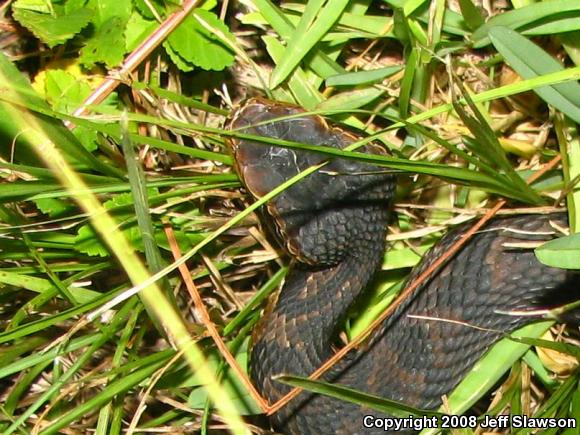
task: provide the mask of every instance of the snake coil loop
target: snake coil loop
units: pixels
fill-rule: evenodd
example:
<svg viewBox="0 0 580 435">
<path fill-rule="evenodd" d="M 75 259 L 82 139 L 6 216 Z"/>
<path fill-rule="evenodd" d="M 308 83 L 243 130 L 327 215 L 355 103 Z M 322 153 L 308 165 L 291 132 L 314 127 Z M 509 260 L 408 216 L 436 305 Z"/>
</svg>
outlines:
<svg viewBox="0 0 580 435">
<path fill-rule="evenodd" d="M 547 241 L 557 235 L 550 222 L 566 225 L 565 214 L 550 215 L 530 215 L 496 219 L 477 235 L 450 261 L 428 280 L 388 318 L 363 349 L 351 353 L 324 376 L 325 380 L 425 409 L 436 409 L 441 403 L 441 397 L 451 391 L 487 349 L 504 334 L 528 323 L 532 320 L 498 313 L 553 305 L 552 298 L 559 295 L 571 300 L 580 299 L 580 280 L 577 274 L 545 266 L 537 261 L 532 250 L 510 247 L 523 240 Z M 277 196 L 266 205 L 268 220 L 295 261 L 277 298 L 267 310 L 255 334 L 251 358 L 251 376 L 259 389 L 272 404 L 291 389 L 273 378 L 278 374 L 308 376 L 333 354 L 332 346 L 346 313 L 382 263 L 389 206 L 395 187 L 394 177 L 372 164 L 333 158 L 323 169 L 309 175 Z M 302 108 L 253 98 L 236 111 L 228 127 L 246 135 L 342 149 L 359 139 L 355 134 L 331 125 L 322 117 L 305 114 Z M 233 136 L 228 141 L 235 158 L 237 172 L 248 190 L 258 199 L 298 173 L 329 159 L 323 154 Z M 363 416 L 385 417 L 378 412 L 328 397 L 304 392 L 271 418 L 273 425 L 283 432 L 301 434 L 374 433 L 363 427 Z M 466 229 L 465 224 L 446 235 L 423 259 L 409 277 L 409 283 L 456 241 Z M 366 152 L 381 152 L 371 143 L 362 148 Z M 444 321 L 419 319 L 408 314 Z"/>
</svg>

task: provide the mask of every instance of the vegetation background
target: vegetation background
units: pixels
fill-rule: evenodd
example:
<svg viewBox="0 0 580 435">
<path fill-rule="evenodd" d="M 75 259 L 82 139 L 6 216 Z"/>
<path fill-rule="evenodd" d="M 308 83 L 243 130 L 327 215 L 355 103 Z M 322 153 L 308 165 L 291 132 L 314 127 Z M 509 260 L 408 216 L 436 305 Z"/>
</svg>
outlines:
<svg viewBox="0 0 580 435">
<path fill-rule="evenodd" d="M 580 0 L 543 1 L 399 0 L 222 1 L 104 0 L 8 0 L 0 6 L 0 425 L 1 433 L 83 434 L 186 433 L 226 430 L 268 433 L 268 425 L 243 378 L 250 331 L 260 316 L 263 300 L 277 288 L 287 270 L 284 259 L 264 234 L 253 211 L 258 208 L 241 188 L 225 144 L 224 122 L 232 107 L 247 97 L 258 95 L 293 103 L 374 136 L 392 155 L 376 157 L 376 163 L 400 174 L 396 203 L 397 219 L 390 230 L 390 251 L 364 303 L 356 307 L 344 330 L 349 338 L 358 335 L 388 305 L 421 255 L 452 225 L 488 212 L 502 197 L 510 203 L 499 213 L 542 212 L 567 207 L 572 233 L 580 227 L 580 142 L 577 135 L 580 118 Z M 580 417 L 577 330 L 544 323 L 527 330 L 522 344 L 505 339 L 449 398 L 446 412 L 497 415 L 505 411 L 532 416 Z M 573 234 L 536 250 L 541 262 L 580 270 L 580 239 Z M 395 413 L 415 412 L 387 402 L 372 402 Z M 343 391 L 317 386 L 348 400 L 367 400 Z M 223 356 L 227 346 L 242 370 Z M 214 343 L 216 334 L 224 338 L 225 346 Z M 344 151 L 342 157 L 357 159 L 356 153 Z M 542 176 L 528 185 L 525 181 L 541 172 Z"/>
</svg>

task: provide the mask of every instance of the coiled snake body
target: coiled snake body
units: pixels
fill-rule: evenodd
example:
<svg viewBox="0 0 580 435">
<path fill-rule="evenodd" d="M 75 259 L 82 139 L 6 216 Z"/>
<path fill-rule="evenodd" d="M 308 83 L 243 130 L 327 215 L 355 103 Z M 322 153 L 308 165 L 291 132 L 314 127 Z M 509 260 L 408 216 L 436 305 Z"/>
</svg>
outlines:
<svg viewBox="0 0 580 435">
<path fill-rule="evenodd" d="M 497 219 L 478 234 L 450 261 L 416 291 L 382 326 L 362 349 L 349 355 L 323 376 L 326 380 L 426 409 L 437 408 L 441 403 L 441 396 L 450 392 L 500 334 L 492 331 L 511 332 L 531 319 L 501 314 L 496 311 L 526 310 L 552 305 L 550 295 L 556 293 L 578 298 L 578 275 L 544 266 L 537 261 L 532 250 L 513 247 L 514 242 L 550 240 L 556 233 L 550 222 L 566 225 L 564 214 L 534 215 Z M 293 185 L 268 203 L 267 210 L 288 252 L 296 259 L 274 304 L 270 305 L 255 335 L 251 357 L 251 375 L 258 389 L 273 403 L 291 389 L 272 378 L 281 374 L 308 376 L 333 354 L 332 345 L 346 312 L 383 261 L 389 205 L 394 189 L 395 179 L 371 164 L 333 158 L 326 166 Z M 242 133 L 315 145 L 323 145 L 341 149 L 358 139 L 355 135 L 330 125 L 322 117 L 301 115 L 304 110 L 294 106 L 253 98 L 233 115 L 229 127 Z M 327 160 L 326 156 L 303 150 L 290 149 L 246 139 L 233 138 L 228 141 L 234 153 L 238 173 L 249 191 L 258 198 L 305 169 Z M 315 434 L 346 433 L 372 433 L 362 425 L 364 415 L 380 416 L 377 412 L 331 398 L 304 392 L 273 416 L 273 426 L 287 433 Z M 444 237 L 411 274 L 410 280 L 417 276 L 457 240 L 466 227 L 461 227 Z M 407 314 L 452 320 L 457 322 L 433 321 L 411 317 Z M 378 152 L 374 145 L 366 144 L 364 152 Z M 484 329 L 465 327 L 465 322 Z"/>
</svg>

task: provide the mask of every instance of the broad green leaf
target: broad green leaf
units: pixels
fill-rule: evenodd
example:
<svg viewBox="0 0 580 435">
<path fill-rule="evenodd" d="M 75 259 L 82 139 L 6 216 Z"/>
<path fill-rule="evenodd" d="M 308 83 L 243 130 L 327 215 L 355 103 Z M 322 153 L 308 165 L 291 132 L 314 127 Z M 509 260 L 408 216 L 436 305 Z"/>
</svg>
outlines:
<svg viewBox="0 0 580 435">
<path fill-rule="evenodd" d="M 49 14 L 54 12 L 52 5 L 52 3 L 46 0 L 17 0 L 12 3 L 12 7 L 16 8 L 44 13 Z"/>
<path fill-rule="evenodd" d="M 535 249 L 535 253 L 539 261 L 548 266 L 566 269 L 573 269 L 580 270 L 580 233 L 576 233 L 571 235 L 555 239 L 547 242 Z"/>
<path fill-rule="evenodd" d="M 194 70 L 194 64 L 181 57 L 178 51 L 174 49 L 172 45 L 167 41 L 163 45 L 172 62 L 183 72 L 189 72 Z"/>
<path fill-rule="evenodd" d="M 112 68 L 122 63 L 124 55 L 126 51 L 124 39 L 119 37 L 124 32 L 127 21 L 119 17 L 112 17 L 99 26 L 95 34 L 81 50 L 80 62 L 84 65 L 89 67 L 101 62 L 111 68 Z"/>
<path fill-rule="evenodd" d="M 77 35 L 89 22 L 94 14 L 92 10 L 85 8 L 77 9 L 69 14 L 61 16 L 54 16 L 50 14 L 37 12 L 30 10 L 17 8 L 13 8 L 13 17 L 23 26 L 32 32 L 38 38 L 50 47 L 53 47 L 63 43 Z"/>
<path fill-rule="evenodd" d="M 90 95 L 91 90 L 88 84 L 84 81 L 63 70 L 55 70 L 46 71 L 45 86 L 45 94 L 47 100 L 54 110 L 67 113 L 71 113 Z"/>
<path fill-rule="evenodd" d="M 87 0 L 86 7 L 91 9 L 95 12 L 91 21 L 97 30 L 98 32 L 102 25 L 104 25 L 113 18 L 117 18 L 126 23 L 131 15 L 132 7 L 132 2 L 128 1 L 110 0 Z M 119 37 L 122 33 L 116 35 Z"/>
<path fill-rule="evenodd" d="M 132 51 L 142 42 L 158 27 L 158 23 L 156 21 L 143 18 L 140 14 L 134 12 L 128 20 L 124 34 L 125 42 L 127 51 Z"/>
<path fill-rule="evenodd" d="M 77 126 L 73 131 L 73 133 L 85 149 L 90 152 L 95 152 L 98 148 L 98 135 L 97 131 L 88 128 L 84 126 Z"/>
<path fill-rule="evenodd" d="M 84 101 L 91 93 L 91 87 L 89 84 L 95 76 L 83 74 L 79 66 L 76 62 L 71 65 L 61 65 L 67 69 L 53 68 L 49 68 L 42 72 L 36 75 L 33 86 L 47 101 L 56 112 L 61 113 L 72 114 Z M 89 128 L 85 125 L 77 125 L 72 132 L 87 151 L 92 152 L 98 148 L 97 135 L 97 130 L 93 128 Z M 118 107 L 117 93 L 111 93 L 105 100 L 102 105 L 113 107 Z"/>
<path fill-rule="evenodd" d="M 46 198 L 42 199 L 38 199 L 34 201 L 37 207 L 44 213 L 53 218 L 61 216 L 66 212 L 71 210 L 71 205 L 59 199 L 53 198 Z"/>
<path fill-rule="evenodd" d="M 233 64 L 234 56 L 230 50 L 212 34 L 199 24 L 197 20 L 192 16 L 188 16 L 171 34 L 164 45 L 166 49 L 169 47 L 168 51 L 174 60 L 177 54 L 182 62 L 177 63 L 178 67 L 184 70 L 190 70 L 194 66 L 198 66 L 206 70 L 212 70 L 219 71 Z M 202 9 L 196 9 L 193 13 L 202 19 L 207 23 L 221 32 L 234 38 L 225 24 L 214 14 Z"/>
<path fill-rule="evenodd" d="M 108 210 L 120 209 L 123 211 L 117 214 L 117 221 L 124 224 L 119 226 L 126 238 L 140 251 L 144 251 L 144 244 L 143 235 L 136 224 L 135 217 L 135 212 L 133 208 L 134 198 L 130 192 L 117 195 L 104 203 L 104 207 Z M 77 235 L 75 239 L 75 249 L 90 256 L 98 256 L 105 257 L 109 255 L 109 251 L 98 236 L 91 225 L 87 224 L 80 227 Z M 152 235 L 161 242 L 166 240 L 164 233 L 156 232 Z M 154 195 L 158 192 L 151 188 L 150 195 Z M 124 206 L 130 206 L 130 208 L 124 208 Z"/>
<path fill-rule="evenodd" d="M 108 175 L 117 176 L 118 173 L 116 169 L 96 158 L 88 152 L 84 148 L 75 137 L 62 123 L 60 119 L 44 115 L 54 113 L 45 101 L 38 96 L 28 81 L 5 56 L 0 53 L 0 75 L 10 79 L 5 83 L 0 83 L 0 97 L 2 101 L 0 105 L 0 139 L 14 144 L 14 156 L 5 156 L 6 161 L 14 160 L 22 164 L 33 166 L 44 166 L 38 163 L 38 158 L 29 145 L 22 138 L 12 119 L 19 116 L 21 110 L 29 109 L 35 111 L 36 120 L 53 142 L 57 144 L 64 153 L 79 162 Z M 0 147 L 0 154 L 9 150 Z"/>
<path fill-rule="evenodd" d="M 154 20 L 156 17 L 155 12 L 159 17 L 164 11 L 164 0 L 131 0 L 135 8 L 139 13 L 143 17 L 150 20 Z"/>
<path fill-rule="evenodd" d="M 77 238 L 75 244 L 75 248 L 80 252 L 90 256 L 96 256 L 105 257 L 109 256 L 108 250 L 98 238 L 94 230 L 88 225 L 83 225 L 78 231 Z"/>
<path fill-rule="evenodd" d="M 525 79 L 530 79 L 539 76 L 564 70 L 561 64 L 539 47 L 514 31 L 504 27 L 494 27 L 489 31 L 489 35 L 495 47 L 517 73 Z M 576 82 L 570 82 L 533 89 L 542 99 L 556 108 L 575 121 L 580 123 L 580 85 Z"/>
</svg>

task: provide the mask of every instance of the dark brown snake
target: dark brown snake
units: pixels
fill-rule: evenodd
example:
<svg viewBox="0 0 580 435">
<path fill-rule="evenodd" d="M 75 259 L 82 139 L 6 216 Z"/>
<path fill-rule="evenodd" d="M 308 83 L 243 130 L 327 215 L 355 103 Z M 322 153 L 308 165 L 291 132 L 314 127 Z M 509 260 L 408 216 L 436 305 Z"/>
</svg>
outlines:
<svg viewBox="0 0 580 435">
<path fill-rule="evenodd" d="M 513 247 L 514 242 L 550 240 L 558 233 L 550 223 L 566 226 L 565 214 L 497 218 L 473 237 L 465 247 L 427 281 L 390 316 L 362 349 L 351 353 L 324 375 L 322 379 L 425 409 L 436 409 L 441 403 L 441 397 L 451 391 L 491 345 L 501 337 L 500 331 L 507 333 L 531 321 L 530 317 L 520 317 L 497 313 L 554 306 L 554 294 L 572 300 L 579 299 L 579 275 L 545 266 L 536 261 L 533 250 Z M 267 212 L 294 263 L 275 302 L 267 310 L 255 335 L 251 357 L 251 376 L 259 391 L 272 403 L 284 396 L 291 388 L 272 378 L 281 374 L 310 375 L 333 354 L 333 344 L 346 313 L 383 261 L 389 206 L 395 186 L 394 177 L 369 164 L 334 158 L 326 166 L 285 190 L 267 204 Z M 228 126 L 240 133 L 342 149 L 360 138 L 331 124 L 321 117 L 301 114 L 304 110 L 294 106 L 254 98 L 235 111 Z M 229 142 L 235 158 L 237 172 L 249 191 L 258 199 L 300 172 L 329 158 L 317 153 L 232 137 Z M 382 416 L 377 412 L 331 398 L 304 392 L 271 418 L 273 427 L 284 432 L 300 434 L 373 433 L 363 427 L 363 416 Z M 448 249 L 468 227 L 464 225 L 444 237 L 423 259 L 408 278 L 409 283 Z M 458 321 L 465 324 L 419 319 L 408 314 Z M 363 147 L 364 152 L 377 153 L 377 145 L 368 144 Z M 288 114 L 295 117 L 271 122 Z"/>
</svg>

